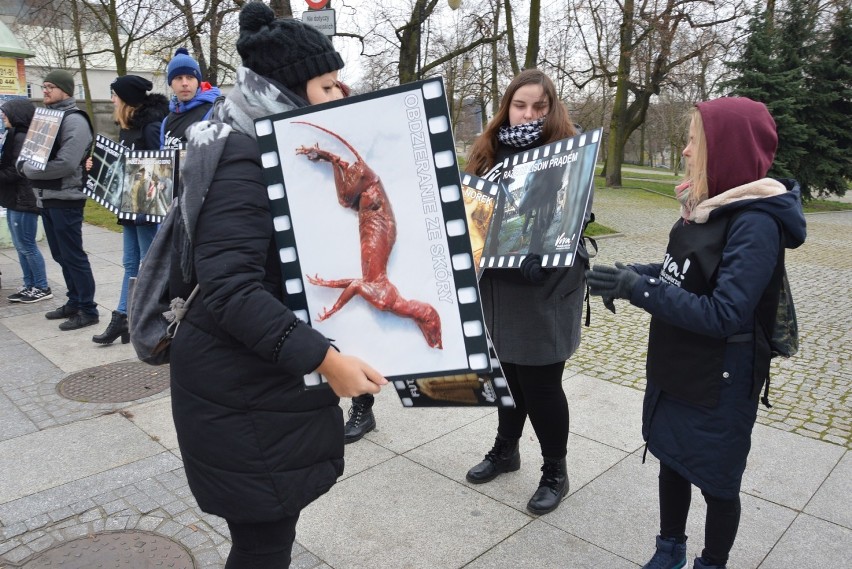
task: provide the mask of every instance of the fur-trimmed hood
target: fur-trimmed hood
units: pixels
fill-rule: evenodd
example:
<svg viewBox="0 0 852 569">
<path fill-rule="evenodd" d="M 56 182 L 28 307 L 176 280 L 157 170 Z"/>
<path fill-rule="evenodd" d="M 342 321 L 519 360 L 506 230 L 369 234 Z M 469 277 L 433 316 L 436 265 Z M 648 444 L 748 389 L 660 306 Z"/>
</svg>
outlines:
<svg viewBox="0 0 852 569">
<path fill-rule="evenodd" d="M 136 108 L 131 120 L 130 129 L 142 129 L 147 125 L 154 122 L 161 122 L 169 114 L 169 101 L 164 95 L 156 93 L 149 93 L 140 106 Z"/>
</svg>

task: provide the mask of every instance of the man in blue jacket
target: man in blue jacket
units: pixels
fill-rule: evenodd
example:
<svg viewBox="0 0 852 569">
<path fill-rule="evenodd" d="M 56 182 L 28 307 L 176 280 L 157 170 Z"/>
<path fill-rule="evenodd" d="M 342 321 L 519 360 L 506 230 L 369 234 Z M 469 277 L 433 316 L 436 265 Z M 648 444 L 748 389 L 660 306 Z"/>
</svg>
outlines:
<svg viewBox="0 0 852 569">
<path fill-rule="evenodd" d="M 202 75 L 198 62 L 190 56 L 186 48 L 181 47 L 177 49 L 174 57 L 167 66 L 167 81 L 174 94 L 170 101 L 170 114 L 164 119 L 161 129 L 161 148 L 181 148 L 186 142 L 186 131 L 189 126 L 208 117 L 214 102 L 221 94 L 219 89 L 202 80 Z"/>
<path fill-rule="evenodd" d="M 26 161 L 18 162 L 17 170 L 31 181 L 40 208 L 45 232 L 52 257 L 61 267 L 67 290 L 67 303 L 45 314 L 46 318 L 53 320 L 66 319 L 58 326 L 62 331 L 74 330 L 99 323 L 99 314 L 94 300 L 95 282 L 87 254 L 83 247 L 82 238 L 83 214 L 87 196 L 83 193 L 83 164 L 93 140 L 93 130 L 88 115 L 77 107 L 74 95 L 75 82 L 72 74 L 65 70 L 53 70 L 44 77 L 42 86 L 44 107 L 64 112 L 59 131 L 43 170 Z"/>
</svg>

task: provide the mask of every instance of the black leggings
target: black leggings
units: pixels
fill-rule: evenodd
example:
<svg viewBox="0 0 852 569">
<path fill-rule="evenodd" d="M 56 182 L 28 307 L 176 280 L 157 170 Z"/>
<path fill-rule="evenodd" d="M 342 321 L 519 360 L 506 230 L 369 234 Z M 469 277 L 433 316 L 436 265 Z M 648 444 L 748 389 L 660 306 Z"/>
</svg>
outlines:
<svg viewBox="0 0 852 569">
<path fill-rule="evenodd" d="M 705 526 L 705 546 L 702 552 L 702 558 L 710 565 L 725 565 L 737 534 L 741 510 L 740 496 L 732 500 L 724 500 L 713 497 L 702 491 L 707 507 Z M 672 469 L 661 463 L 659 479 L 660 523 L 660 535 L 665 538 L 685 539 L 685 530 L 691 499 L 691 483 Z"/>
<path fill-rule="evenodd" d="M 498 413 L 498 432 L 503 438 L 517 439 L 521 437 L 527 415 L 539 440 L 543 457 L 562 459 L 567 455 L 567 445 L 569 429 L 569 411 L 567 399 L 562 387 L 562 378 L 565 362 L 556 363 L 542 366 L 528 366 L 509 363 L 502 363 L 504 373 L 516 404 L 515 409 L 499 408 Z"/>
<path fill-rule="evenodd" d="M 231 535 L 232 547 L 224 569 L 283 569 L 289 567 L 291 559 L 291 553 L 296 534 L 295 530 L 299 515 L 276 522 L 256 523 L 238 523 L 226 521 Z"/>
</svg>

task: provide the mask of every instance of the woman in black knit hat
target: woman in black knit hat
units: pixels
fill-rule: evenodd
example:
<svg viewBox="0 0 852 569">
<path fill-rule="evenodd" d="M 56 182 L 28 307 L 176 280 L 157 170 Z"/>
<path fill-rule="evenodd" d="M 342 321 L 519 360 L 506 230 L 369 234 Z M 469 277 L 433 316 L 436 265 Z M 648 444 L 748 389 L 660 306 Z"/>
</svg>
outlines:
<svg viewBox="0 0 852 569">
<path fill-rule="evenodd" d="M 114 108 L 113 117 L 120 128 L 118 141 L 130 150 L 159 150 L 159 125 L 168 113 L 168 101 L 164 95 L 149 92 L 154 86 L 148 79 L 134 75 L 125 75 L 114 80 L 110 86 Z M 157 224 L 140 220 L 129 220 L 119 219 L 118 223 L 122 225 L 123 241 L 123 252 L 122 261 L 124 272 L 119 300 L 106 329 L 102 333 L 92 337 L 92 341 L 99 344 L 110 344 L 120 337 L 122 343 L 129 343 L 129 337 L 127 315 L 127 299 L 129 279 L 137 275 L 141 261 L 151 244 L 157 229 Z M 91 169 L 91 157 L 87 162 L 87 169 Z"/>
<path fill-rule="evenodd" d="M 300 511 L 333 486 L 343 470 L 343 419 L 338 398 L 378 392 L 385 379 L 362 360 L 336 352 L 327 338 L 300 320 L 288 307 L 254 119 L 343 97 L 336 74 L 344 64 L 328 37 L 294 19 L 275 19 L 270 7 L 253 1 L 242 8 L 237 49 L 243 60 L 233 89 L 213 110 L 214 120 L 198 122 L 189 128 L 186 157 L 182 165 L 181 224 L 176 230 L 172 267 L 169 296 L 186 298 L 198 283 L 200 292 L 188 310 L 171 345 L 170 365 L 173 417 L 189 486 L 201 510 L 225 518 L 233 541 L 226 569 L 288 567 Z M 305 390 L 303 376 L 318 370 L 332 389 Z"/>
</svg>

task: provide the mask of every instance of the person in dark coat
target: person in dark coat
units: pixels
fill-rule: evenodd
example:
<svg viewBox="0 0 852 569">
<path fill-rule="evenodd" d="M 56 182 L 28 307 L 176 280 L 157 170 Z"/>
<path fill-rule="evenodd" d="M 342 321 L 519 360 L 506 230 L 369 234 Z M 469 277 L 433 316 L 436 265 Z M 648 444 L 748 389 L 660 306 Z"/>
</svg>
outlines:
<svg viewBox="0 0 852 569">
<path fill-rule="evenodd" d="M 595 267 L 587 274 L 591 292 L 606 299 L 624 298 L 651 314 L 647 361 L 647 384 L 643 412 L 643 436 L 651 453 L 659 459 L 660 534 L 656 538 L 657 550 L 645 568 L 682 568 L 686 563 L 686 527 L 692 484 L 701 490 L 707 505 L 704 548 L 692 567 L 699 569 L 724 569 L 738 529 L 741 508 L 739 495 L 761 388 L 768 377 L 770 350 L 765 322 L 773 322 L 778 299 L 784 248 L 796 248 L 804 242 L 806 232 L 799 187 L 795 181 L 766 178 L 778 144 L 775 124 L 765 105 L 746 98 L 729 97 L 700 103 L 693 109 L 688 144 L 683 153 L 687 163 L 687 180 L 676 189 L 682 215 L 672 228 L 663 263 Z"/>
<path fill-rule="evenodd" d="M 168 113 L 168 101 L 164 95 L 148 92 L 153 88 L 153 84 L 145 78 L 134 75 L 125 75 L 114 80 L 110 86 L 112 93 L 111 97 L 114 107 L 113 117 L 120 128 L 118 142 L 130 150 L 159 150 L 159 131 L 161 122 Z M 144 215 L 137 214 L 136 219 L 119 219 L 118 223 L 122 225 L 123 241 L 123 252 L 122 261 L 124 272 L 118 305 L 112 314 L 109 324 L 103 332 L 92 337 L 92 341 L 99 344 L 110 344 L 120 337 L 122 343 L 129 343 L 129 336 L 127 314 L 127 301 L 129 281 L 138 274 L 140 264 L 152 242 L 157 230 L 158 224 L 144 220 Z M 87 162 L 87 168 L 91 168 L 91 157 Z"/>
<path fill-rule="evenodd" d="M 233 542 L 226 569 L 288 567 L 300 510 L 331 488 L 343 471 L 343 418 L 338 398 L 377 392 L 387 380 L 360 359 L 338 353 L 327 338 L 302 321 L 288 308 L 254 119 L 341 97 L 336 75 L 344 63 L 329 39 L 315 29 L 291 18 L 276 20 L 271 9 L 261 2 L 250 2 L 241 9 L 238 48 L 242 61 L 233 90 L 214 110 L 215 120 L 199 122 L 189 128 L 180 202 L 182 222 L 175 238 L 169 295 L 186 298 L 197 282 L 200 288 L 171 345 L 170 367 L 173 417 L 189 486 L 201 510 L 226 519 Z M 305 389 L 303 376 L 318 370 L 332 389 Z"/>
<path fill-rule="evenodd" d="M 29 304 L 53 298 L 52 291 L 48 285 L 45 262 L 36 242 L 40 210 L 30 181 L 18 172 L 15 166 L 24 143 L 31 122 L 35 112 L 35 107 L 29 99 L 10 99 L 0 106 L 7 131 L 0 164 L 0 206 L 7 208 L 7 220 L 14 247 L 18 255 L 23 274 L 23 286 L 18 291 L 7 297 L 9 301 Z"/>
<path fill-rule="evenodd" d="M 584 268 L 582 263 L 559 269 L 542 268 L 540 255 L 533 251 L 523 259 L 519 268 L 485 269 L 479 283 L 485 320 L 516 404 L 515 408 L 499 408 L 496 443 L 482 461 L 467 472 L 466 479 L 475 484 L 489 482 L 502 473 L 519 470 L 520 466 L 519 442 L 528 415 L 540 443 L 543 463 L 539 486 L 527 504 L 527 509 L 536 514 L 545 514 L 557 508 L 569 489 L 566 458 L 569 427 L 569 407 L 562 385 L 565 362 L 579 346 L 582 305 L 584 294 Z M 510 155 L 574 136 L 575 128 L 550 79 L 536 68 L 523 71 L 513 79 L 502 98 L 500 108 L 471 149 L 466 171 L 482 177 Z M 581 246 L 577 256 L 587 256 Z"/>
</svg>

